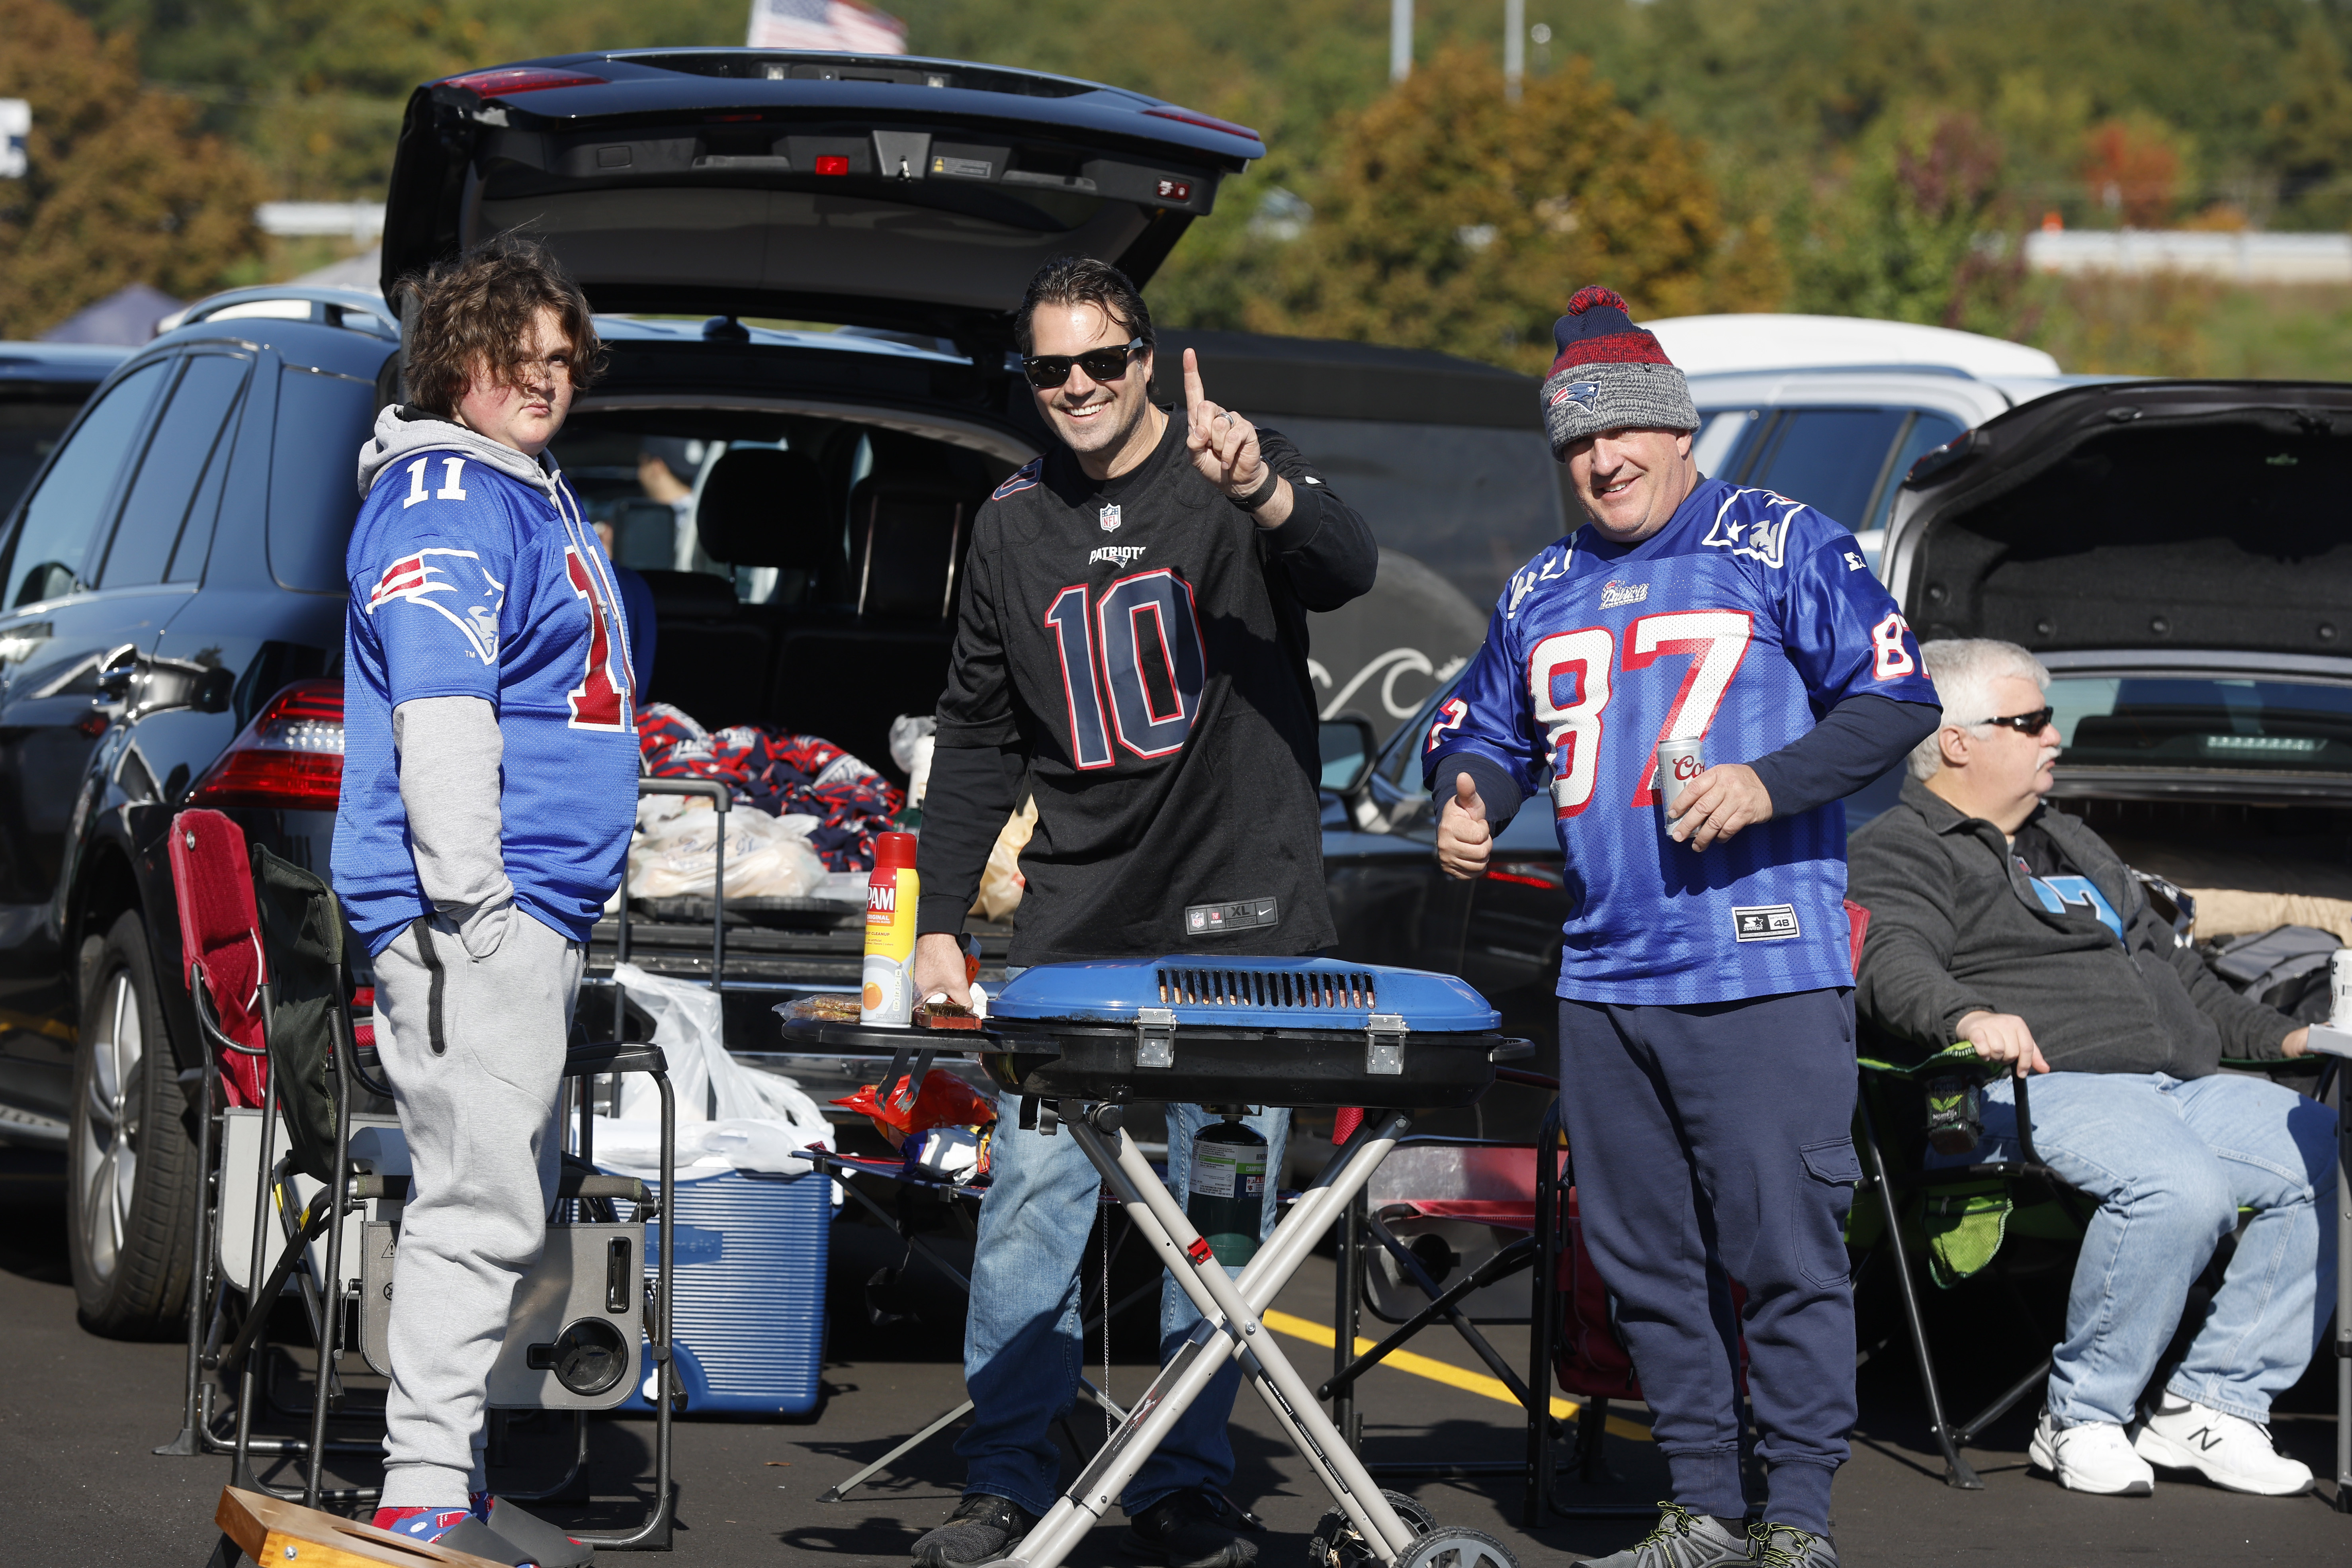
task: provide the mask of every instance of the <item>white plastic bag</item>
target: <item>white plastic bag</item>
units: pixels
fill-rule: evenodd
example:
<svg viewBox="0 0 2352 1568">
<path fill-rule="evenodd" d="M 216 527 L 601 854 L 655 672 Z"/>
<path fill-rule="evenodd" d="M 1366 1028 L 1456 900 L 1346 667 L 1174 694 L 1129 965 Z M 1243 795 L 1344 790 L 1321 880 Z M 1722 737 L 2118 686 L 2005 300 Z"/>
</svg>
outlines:
<svg viewBox="0 0 2352 1568">
<path fill-rule="evenodd" d="M 681 1180 L 733 1168 L 797 1175 L 812 1168 L 793 1152 L 814 1145 L 832 1148 L 832 1131 L 819 1107 L 789 1079 L 745 1068 L 724 1049 L 719 997 L 702 985 L 649 973 L 632 963 L 615 966 L 615 983 L 655 1021 L 654 1043 L 663 1049 L 676 1103 L 676 1160 Z M 599 1164 L 644 1179 L 658 1179 L 660 1091 L 649 1077 L 625 1075 L 616 1115 L 594 1121 L 594 1156 Z"/>
<path fill-rule="evenodd" d="M 807 842 L 808 827 L 815 819 L 799 816 L 788 823 L 753 807 L 737 806 L 726 816 L 725 875 L 729 898 L 803 898 L 823 883 L 826 868 Z M 711 894 L 715 883 L 714 853 L 719 817 L 708 806 L 670 814 L 639 814 L 643 831 L 630 850 L 628 887 L 631 898 L 660 898 Z"/>
</svg>

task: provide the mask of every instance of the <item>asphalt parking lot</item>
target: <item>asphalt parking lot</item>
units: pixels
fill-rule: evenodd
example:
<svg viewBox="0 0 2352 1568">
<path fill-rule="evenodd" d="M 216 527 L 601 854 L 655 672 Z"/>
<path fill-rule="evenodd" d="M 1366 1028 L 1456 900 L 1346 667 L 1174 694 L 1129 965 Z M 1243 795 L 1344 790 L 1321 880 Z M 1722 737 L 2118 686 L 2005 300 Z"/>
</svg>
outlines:
<svg viewBox="0 0 2352 1568">
<path fill-rule="evenodd" d="M 0 1172 L 0 1322 L 8 1325 L 10 1374 L 0 1384 L 0 1473 L 10 1478 L 0 1563 L 203 1564 L 217 1535 L 209 1522 L 228 1468 L 226 1459 L 153 1457 L 180 1425 L 181 1347 L 100 1341 L 77 1325 L 57 1178 L 21 1159 Z M 945 1436 L 838 1504 L 819 1501 L 820 1493 L 963 1397 L 952 1322 L 940 1314 L 876 1330 L 855 1309 L 857 1288 L 889 1238 L 879 1231 L 836 1242 L 834 1330 L 824 1375 L 828 1396 L 814 1418 L 797 1424 L 678 1423 L 677 1561 L 735 1568 L 781 1563 L 904 1564 L 909 1542 L 952 1507 L 961 1472 Z M 1986 1489 L 1964 1494 L 1940 1485 L 1907 1356 L 1897 1342 L 1864 1369 L 1863 1425 L 1834 1502 L 1842 1559 L 1850 1565 L 1964 1562 L 2056 1567 L 2149 1560 L 2313 1564 L 2352 1561 L 2352 1516 L 2335 1513 L 2325 1497 L 2267 1500 L 2231 1495 L 2189 1479 L 2165 1480 L 2149 1500 L 2107 1500 L 2070 1495 L 2024 1468 L 2028 1415 L 2011 1415 L 1974 1452 Z M 1381 1368 L 1362 1386 L 1368 1459 L 1510 1459 L 1522 1441 L 1514 1406 L 1458 1384 L 1478 1363 L 1451 1333 L 1431 1332 L 1415 1342 L 1433 1375 Z M 1328 1502 L 1251 1395 L 1235 1411 L 1236 1495 L 1265 1519 L 1259 1560 L 1269 1568 L 1306 1568 L 1306 1544 Z M 1482 1479 L 1401 1483 L 1445 1523 L 1476 1527 L 1507 1542 L 1523 1563 L 1576 1561 L 1625 1545 L 1643 1527 L 1623 1521 L 1557 1521 L 1532 1532 L 1520 1528 L 1517 1481 Z M 591 1427 L 595 1502 L 581 1511 L 548 1505 L 549 1517 L 613 1525 L 644 1506 L 629 1479 L 646 1468 L 651 1422 L 603 1419 Z M 2333 1468 L 2329 1386 L 2313 1374 L 2286 1400 L 2274 1427 L 2282 1446 L 2326 1475 Z M 1647 1442 L 1612 1436 L 1607 1482 L 1576 1491 L 1598 1500 L 1645 1500 L 1660 1494 L 1664 1468 Z M 514 1432 L 493 1481 L 517 1490 L 547 1475 L 559 1432 Z M 1277 1306 L 1302 1324 L 1328 1324 L 1330 1264 L 1313 1259 Z M 2011 1371 L 1997 1359 L 1954 1370 L 1962 1403 Z M 1125 1563 L 1107 1525 L 1072 1560 L 1073 1568 Z M 1100 1438 L 1100 1414 L 1083 1405 L 1068 1421 L 1069 1437 L 1088 1448 Z M 1328 1352 L 1294 1336 L 1284 1344 L 1311 1379 L 1328 1365 Z M 1140 1391 L 1150 1369 L 1124 1363 L 1112 1373 L 1114 1397 Z M 1507 1357 L 1524 1353 L 1518 1331 L 1494 1334 Z M 362 1461 L 344 1479 L 362 1485 L 376 1478 Z"/>
</svg>

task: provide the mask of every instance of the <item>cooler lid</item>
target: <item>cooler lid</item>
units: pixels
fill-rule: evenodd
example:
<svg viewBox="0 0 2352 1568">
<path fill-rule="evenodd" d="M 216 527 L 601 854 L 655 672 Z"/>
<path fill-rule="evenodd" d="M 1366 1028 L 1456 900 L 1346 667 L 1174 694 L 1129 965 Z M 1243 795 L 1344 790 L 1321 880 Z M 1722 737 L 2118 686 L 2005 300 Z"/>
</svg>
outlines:
<svg viewBox="0 0 2352 1568">
<path fill-rule="evenodd" d="M 1234 957 L 1208 961 L 1189 954 L 1151 959 L 1109 960 L 1037 965 L 1014 977 L 989 1005 L 992 1018 L 1131 1024 L 1141 1008 L 1167 1008 L 1179 1025 L 1220 1025 L 1326 1030 L 1366 1028 L 1374 1015 L 1401 1017 L 1412 1032 L 1475 1033 L 1495 1029 L 1500 1016 L 1477 992 L 1458 977 L 1412 969 L 1312 958 Z"/>
</svg>

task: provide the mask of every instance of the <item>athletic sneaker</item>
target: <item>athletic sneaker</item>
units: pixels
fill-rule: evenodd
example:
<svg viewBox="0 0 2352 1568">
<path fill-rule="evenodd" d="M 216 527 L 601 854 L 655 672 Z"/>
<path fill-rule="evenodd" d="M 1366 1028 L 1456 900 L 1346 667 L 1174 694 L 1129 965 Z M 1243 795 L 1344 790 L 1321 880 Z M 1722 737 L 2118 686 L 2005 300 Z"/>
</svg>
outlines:
<svg viewBox="0 0 2352 1568">
<path fill-rule="evenodd" d="M 1756 1548 L 1756 1563 L 1774 1568 L 1838 1568 L 1838 1559 L 1833 1542 L 1828 1537 L 1807 1532 L 1790 1525 L 1765 1522 L 1750 1526 L 1748 1532 Z"/>
<path fill-rule="evenodd" d="M 470 1504 L 461 1509 L 412 1508 L 378 1509 L 372 1521 L 375 1527 L 418 1544 L 437 1544 L 446 1549 L 516 1568 L 539 1568 L 538 1554 L 511 1542 L 490 1528 Z"/>
<path fill-rule="evenodd" d="M 1675 1502 L 1662 1500 L 1660 1521 L 1651 1533 L 1631 1548 L 1586 1563 L 1586 1568 L 1715 1568 L 1720 1564 L 1754 1563 L 1754 1547 L 1748 1534 L 1731 1531 L 1712 1516 L 1694 1512 Z"/>
<path fill-rule="evenodd" d="M 1203 1490 L 1182 1490 L 1171 1494 L 1132 1517 L 1118 1544 L 1128 1554 L 1163 1561 L 1171 1568 L 1250 1568 L 1256 1557 L 1255 1544 L 1242 1536 L 1242 1517 L 1222 1496 Z"/>
<path fill-rule="evenodd" d="M 2137 1456 L 2154 1465 L 2198 1471 L 2215 1485 L 2235 1491 L 2267 1496 L 2298 1495 L 2311 1489 L 2315 1479 L 2308 1466 L 2276 1453 L 2268 1426 L 2167 1394 L 2158 1408 L 2141 1424 L 2133 1446 Z"/>
<path fill-rule="evenodd" d="M 478 1518 L 470 1506 L 459 1508 L 404 1507 L 377 1509 L 372 1521 L 373 1528 L 385 1531 L 415 1542 L 431 1543 L 467 1520 Z"/>
<path fill-rule="evenodd" d="M 2045 1406 L 2038 1421 L 2028 1448 L 2032 1463 L 2048 1471 L 2066 1489 L 2097 1495 L 2144 1496 L 2152 1495 L 2154 1477 L 2151 1468 L 2136 1451 L 2123 1426 L 2111 1423 L 2086 1423 L 2058 1428 Z"/>
<path fill-rule="evenodd" d="M 1011 1500 L 982 1493 L 967 1494 L 947 1521 L 920 1536 L 911 1550 L 916 1568 L 964 1568 L 1001 1558 L 1034 1527 L 1036 1520 Z"/>
</svg>

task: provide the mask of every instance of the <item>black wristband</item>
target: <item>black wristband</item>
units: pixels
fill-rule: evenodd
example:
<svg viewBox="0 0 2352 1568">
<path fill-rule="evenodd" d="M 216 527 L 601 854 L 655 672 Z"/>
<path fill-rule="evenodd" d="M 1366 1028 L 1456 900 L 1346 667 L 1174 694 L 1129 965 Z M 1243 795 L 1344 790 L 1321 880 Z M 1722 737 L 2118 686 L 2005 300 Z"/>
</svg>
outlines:
<svg viewBox="0 0 2352 1568">
<path fill-rule="evenodd" d="M 1267 477 L 1258 488 L 1245 497 L 1233 498 L 1233 504 L 1246 511 L 1255 513 L 1272 500 L 1281 480 L 1281 476 L 1267 464 Z"/>
</svg>

